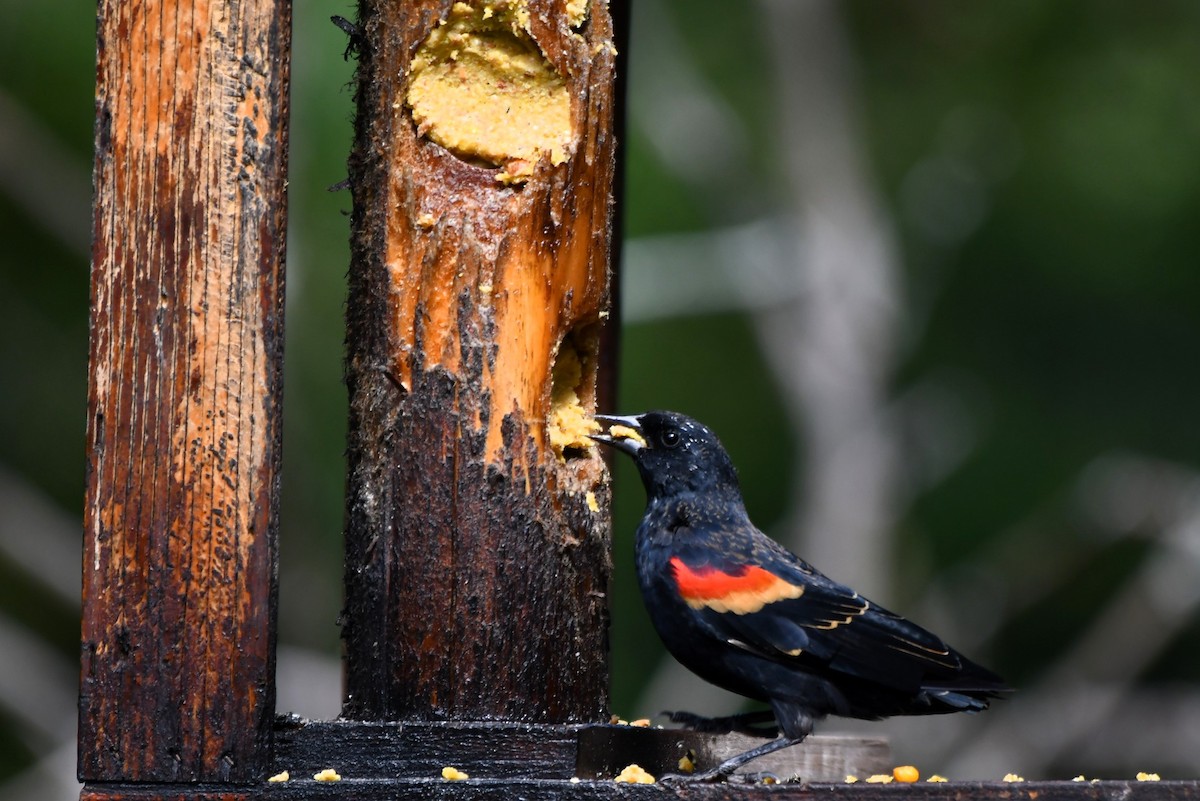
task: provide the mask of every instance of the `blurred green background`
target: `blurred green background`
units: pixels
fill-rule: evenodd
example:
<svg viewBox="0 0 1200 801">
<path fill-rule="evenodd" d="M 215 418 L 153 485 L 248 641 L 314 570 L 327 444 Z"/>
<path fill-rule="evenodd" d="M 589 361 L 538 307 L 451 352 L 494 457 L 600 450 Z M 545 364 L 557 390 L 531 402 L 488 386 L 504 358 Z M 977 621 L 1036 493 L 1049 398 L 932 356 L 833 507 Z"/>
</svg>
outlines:
<svg viewBox="0 0 1200 801">
<path fill-rule="evenodd" d="M 988 714 L 860 725 L 832 720 L 822 730 L 888 732 L 897 760 L 957 778 L 1127 776 L 1144 769 L 1177 778 L 1200 773 L 1200 402 L 1200 5 L 1190 1 L 949 3 L 637 0 L 628 57 L 622 371 L 619 412 L 671 407 L 697 416 L 719 431 L 739 465 L 752 517 L 828 573 L 928 625 L 1022 689 Z M 0 37 L 0 523 L 0 798 L 72 799 L 86 372 L 94 8 L 81 3 L 4 3 Z M 327 17 L 354 14 L 351 4 L 295 2 L 280 641 L 280 711 L 336 715 L 345 396 L 341 370 L 349 195 L 325 190 L 343 178 L 351 133 L 353 64 L 342 61 L 344 38 Z M 680 706 L 704 713 L 736 708 L 739 701 L 697 683 L 663 657 L 632 584 L 632 534 L 644 499 L 630 465 L 618 463 L 612 676 L 614 712 L 633 718 Z"/>
</svg>

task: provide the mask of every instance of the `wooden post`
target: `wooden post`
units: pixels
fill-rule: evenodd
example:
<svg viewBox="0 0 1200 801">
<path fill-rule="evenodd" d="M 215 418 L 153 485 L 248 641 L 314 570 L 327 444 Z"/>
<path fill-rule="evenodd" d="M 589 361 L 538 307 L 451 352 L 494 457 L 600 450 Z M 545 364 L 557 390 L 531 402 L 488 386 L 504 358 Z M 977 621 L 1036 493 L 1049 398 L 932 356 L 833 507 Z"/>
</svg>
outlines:
<svg viewBox="0 0 1200 801">
<path fill-rule="evenodd" d="M 604 465 L 578 429 L 578 413 L 595 408 L 598 334 L 606 316 L 614 160 L 612 25 L 605 1 L 476 2 L 363 0 L 356 137 L 350 171 L 354 201 L 348 330 L 348 381 L 351 395 L 346 584 L 347 717 L 363 719 L 502 719 L 544 722 L 599 721 L 607 711 L 608 490 Z"/>
<path fill-rule="evenodd" d="M 79 767 L 87 798 L 121 797 L 120 782 L 253 782 L 265 776 L 274 711 L 275 518 L 281 431 L 281 369 L 290 10 L 288 0 L 247 0 L 233 5 L 190 0 L 100 1 L 99 6 L 94 240 L 88 413 Z"/>
</svg>

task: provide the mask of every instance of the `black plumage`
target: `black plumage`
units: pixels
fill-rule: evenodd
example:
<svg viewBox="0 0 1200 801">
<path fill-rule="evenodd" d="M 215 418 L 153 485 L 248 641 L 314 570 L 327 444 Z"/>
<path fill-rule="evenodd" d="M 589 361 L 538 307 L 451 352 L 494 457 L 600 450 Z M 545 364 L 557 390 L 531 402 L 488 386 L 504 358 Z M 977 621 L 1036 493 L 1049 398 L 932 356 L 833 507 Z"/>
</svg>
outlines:
<svg viewBox="0 0 1200 801">
<path fill-rule="evenodd" d="M 802 741 L 827 714 L 865 719 L 981 710 L 1009 689 L 997 675 L 961 655 L 934 634 L 833 581 L 759 531 L 747 516 L 734 466 L 717 437 L 705 425 L 673 412 L 651 412 L 629 417 L 597 416 L 608 429 L 594 438 L 634 457 L 647 493 L 647 507 L 636 536 L 637 576 L 650 618 L 668 650 L 682 664 L 711 683 L 769 705 L 783 737 L 732 759 L 698 779 L 722 779 L 752 758 Z M 748 718 L 710 720 L 683 712 L 674 719 L 709 729 L 734 728 Z"/>
</svg>

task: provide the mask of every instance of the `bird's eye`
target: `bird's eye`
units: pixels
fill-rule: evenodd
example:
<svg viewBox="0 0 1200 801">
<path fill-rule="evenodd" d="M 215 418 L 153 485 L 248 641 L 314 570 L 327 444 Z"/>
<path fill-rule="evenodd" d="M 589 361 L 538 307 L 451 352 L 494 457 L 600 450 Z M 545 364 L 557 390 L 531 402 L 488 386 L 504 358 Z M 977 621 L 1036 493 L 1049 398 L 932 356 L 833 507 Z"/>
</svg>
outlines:
<svg viewBox="0 0 1200 801">
<path fill-rule="evenodd" d="M 681 436 L 678 430 L 674 429 L 666 429 L 661 433 L 660 438 L 662 445 L 668 448 L 673 448 L 679 444 L 681 440 Z"/>
</svg>

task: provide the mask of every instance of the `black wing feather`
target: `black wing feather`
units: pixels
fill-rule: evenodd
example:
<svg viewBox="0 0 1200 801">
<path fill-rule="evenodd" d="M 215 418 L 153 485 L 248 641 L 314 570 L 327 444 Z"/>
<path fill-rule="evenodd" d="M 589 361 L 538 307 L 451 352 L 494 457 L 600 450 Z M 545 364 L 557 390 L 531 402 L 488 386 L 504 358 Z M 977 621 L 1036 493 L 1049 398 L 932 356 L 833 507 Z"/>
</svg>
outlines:
<svg viewBox="0 0 1200 801">
<path fill-rule="evenodd" d="M 849 675 L 909 693 L 928 688 L 968 689 L 963 684 L 995 689 L 1001 680 L 962 657 L 933 633 L 867 600 L 849 588 L 831 580 L 804 563 L 786 565 L 773 558 L 758 565 L 785 580 L 805 587 L 802 597 L 777 601 L 747 615 L 703 609 L 695 613 L 724 639 L 751 650 L 768 659 L 803 667 Z"/>
</svg>

